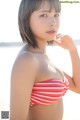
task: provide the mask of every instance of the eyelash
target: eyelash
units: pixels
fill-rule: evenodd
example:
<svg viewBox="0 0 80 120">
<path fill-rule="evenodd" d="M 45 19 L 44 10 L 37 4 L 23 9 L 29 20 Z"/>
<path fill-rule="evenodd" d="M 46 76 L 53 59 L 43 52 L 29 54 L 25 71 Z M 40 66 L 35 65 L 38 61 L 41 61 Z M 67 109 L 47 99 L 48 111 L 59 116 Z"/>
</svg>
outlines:
<svg viewBox="0 0 80 120">
<path fill-rule="evenodd" d="M 40 15 L 40 17 L 45 17 L 45 15 L 47 16 L 46 17 L 49 15 L 45 14 L 41 14 L 43 15 Z"/>
<path fill-rule="evenodd" d="M 61 14 L 56 14 L 55 17 L 59 17 L 60 15 Z"/>
<path fill-rule="evenodd" d="M 40 17 L 48 17 L 48 15 L 47 14 L 44 14 L 40 15 Z M 60 15 L 59 14 L 55 14 L 54 17 L 59 17 Z"/>
</svg>

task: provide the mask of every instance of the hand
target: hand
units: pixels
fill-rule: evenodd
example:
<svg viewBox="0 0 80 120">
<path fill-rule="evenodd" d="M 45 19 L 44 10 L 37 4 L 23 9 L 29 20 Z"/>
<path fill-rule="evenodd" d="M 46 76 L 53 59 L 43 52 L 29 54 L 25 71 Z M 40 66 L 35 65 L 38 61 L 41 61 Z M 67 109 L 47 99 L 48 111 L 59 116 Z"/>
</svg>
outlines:
<svg viewBox="0 0 80 120">
<path fill-rule="evenodd" d="M 67 35 L 57 34 L 53 41 L 53 43 L 54 43 L 60 46 L 65 49 L 69 50 L 70 51 L 75 48 L 76 48 L 76 47 L 71 37 Z"/>
</svg>

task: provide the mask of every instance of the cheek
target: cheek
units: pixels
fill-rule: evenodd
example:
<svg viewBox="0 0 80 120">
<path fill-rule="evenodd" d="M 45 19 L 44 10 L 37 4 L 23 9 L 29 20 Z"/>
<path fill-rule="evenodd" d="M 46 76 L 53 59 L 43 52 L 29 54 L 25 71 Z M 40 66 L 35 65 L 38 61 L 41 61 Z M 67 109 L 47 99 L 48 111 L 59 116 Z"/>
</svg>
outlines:
<svg viewBox="0 0 80 120">
<path fill-rule="evenodd" d="M 35 22 L 31 22 L 30 24 L 30 28 L 34 36 L 38 36 L 40 33 L 39 23 Z"/>
<path fill-rule="evenodd" d="M 60 26 L 60 19 L 58 19 L 57 22 L 58 26 Z"/>
<path fill-rule="evenodd" d="M 30 27 L 33 33 L 40 33 L 40 31 L 42 31 L 44 27 L 43 28 L 44 22 L 37 18 L 34 18 L 30 20 Z"/>
<path fill-rule="evenodd" d="M 56 28 L 59 29 L 60 25 L 60 20 L 56 20 Z"/>
</svg>

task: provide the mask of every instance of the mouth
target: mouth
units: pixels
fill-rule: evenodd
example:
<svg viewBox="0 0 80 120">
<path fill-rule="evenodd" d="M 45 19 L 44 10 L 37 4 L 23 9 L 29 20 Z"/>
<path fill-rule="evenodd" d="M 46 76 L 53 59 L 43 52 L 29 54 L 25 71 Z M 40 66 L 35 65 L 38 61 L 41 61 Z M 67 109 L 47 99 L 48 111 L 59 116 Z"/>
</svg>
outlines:
<svg viewBox="0 0 80 120">
<path fill-rule="evenodd" d="M 51 31 L 49 31 L 45 32 L 49 34 L 53 34 L 57 31 L 53 30 L 49 30 Z"/>
</svg>

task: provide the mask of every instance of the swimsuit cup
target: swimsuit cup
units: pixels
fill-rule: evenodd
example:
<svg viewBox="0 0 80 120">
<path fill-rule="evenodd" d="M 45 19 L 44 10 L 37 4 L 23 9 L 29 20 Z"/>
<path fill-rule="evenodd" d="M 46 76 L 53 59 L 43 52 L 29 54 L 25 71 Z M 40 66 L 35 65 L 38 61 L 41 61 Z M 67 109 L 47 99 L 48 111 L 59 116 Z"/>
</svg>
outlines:
<svg viewBox="0 0 80 120">
<path fill-rule="evenodd" d="M 32 92 L 30 102 L 30 106 L 37 105 L 49 105 L 53 103 L 58 101 L 58 99 L 59 101 L 61 97 L 62 98 L 69 88 L 69 84 L 68 80 L 64 77 L 64 81 L 57 79 L 59 80 L 55 79 L 51 79 L 35 83 L 34 84 L 32 90 Z"/>
</svg>

